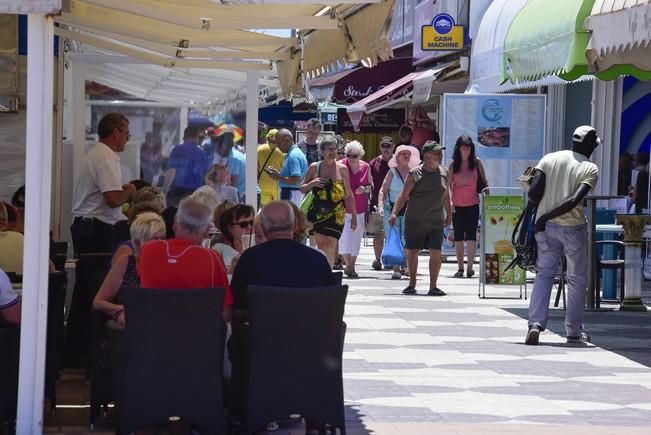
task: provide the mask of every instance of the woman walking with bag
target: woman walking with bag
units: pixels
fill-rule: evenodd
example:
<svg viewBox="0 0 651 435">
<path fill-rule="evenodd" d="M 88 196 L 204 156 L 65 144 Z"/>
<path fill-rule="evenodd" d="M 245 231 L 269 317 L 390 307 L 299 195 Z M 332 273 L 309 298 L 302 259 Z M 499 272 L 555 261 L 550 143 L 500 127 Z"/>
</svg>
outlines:
<svg viewBox="0 0 651 435">
<path fill-rule="evenodd" d="M 352 141 L 347 143 L 345 147 L 346 157 L 340 161 L 348 170 L 350 178 L 350 186 L 351 190 L 354 194 L 354 209 L 350 210 L 347 206 L 344 228 L 339 243 L 339 252 L 343 256 L 346 267 L 343 272 L 350 278 L 357 278 L 358 274 L 355 270 L 356 259 L 359 254 L 361 242 L 364 232 L 365 227 L 364 223 L 369 201 L 369 195 L 372 191 L 372 181 L 370 171 L 370 167 L 367 162 L 361 160 L 364 154 L 364 149 L 360 142 L 356 141 Z M 351 223 L 353 214 L 356 214 L 357 227 L 353 230 Z"/>
<path fill-rule="evenodd" d="M 321 141 L 320 148 L 323 160 L 311 164 L 307 171 L 304 183 L 299 187 L 302 194 L 312 191 L 314 197 L 307 212 L 308 218 L 313 225 L 314 236 L 318 247 L 325 253 L 331 268 L 334 263 L 336 252 L 337 242 L 341 236 L 345 221 L 346 209 L 351 210 L 351 221 L 350 226 L 353 231 L 357 228 L 357 217 L 354 199 L 351 192 L 349 172 L 346 166 L 336 161 L 337 153 L 337 140 L 332 136 L 328 136 Z"/>
<path fill-rule="evenodd" d="M 479 215 L 479 193 L 488 186 L 483 166 L 475 154 L 475 146 L 471 138 L 466 135 L 462 135 L 456 141 L 453 154 L 453 159 L 450 163 L 448 171 L 450 179 L 449 181 L 451 204 L 453 212 L 453 223 L 455 247 L 458 269 L 453 277 L 462 278 L 464 274 L 464 242 L 466 243 L 467 253 L 467 277 L 472 277 L 475 273 L 473 267 L 476 248 L 476 237 Z"/>
<path fill-rule="evenodd" d="M 409 172 L 420 164 L 421 160 L 419 156 L 420 153 L 417 148 L 407 145 L 399 145 L 396 150 L 395 153 L 388 163 L 390 169 L 385 177 L 381 188 L 378 195 L 378 209 L 381 216 L 383 216 L 384 230 L 387 238 L 391 229 L 389 224 L 389 220 L 394 204 L 402 191 Z M 404 247 L 404 218 L 405 206 L 397 215 L 395 227 Z M 393 270 L 392 279 L 400 279 L 402 275 L 400 266 L 394 266 Z"/>
</svg>

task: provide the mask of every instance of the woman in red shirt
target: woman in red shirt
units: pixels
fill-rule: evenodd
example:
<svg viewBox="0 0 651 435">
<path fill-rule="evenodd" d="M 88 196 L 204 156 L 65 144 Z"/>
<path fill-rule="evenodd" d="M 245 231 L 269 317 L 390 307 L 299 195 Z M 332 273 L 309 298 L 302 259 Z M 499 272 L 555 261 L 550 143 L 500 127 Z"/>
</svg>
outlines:
<svg viewBox="0 0 651 435">
<path fill-rule="evenodd" d="M 453 159 L 450 163 L 448 170 L 449 174 L 449 183 L 451 203 L 453 212 L 453 225 L 455 246 L 458 270 L 453 277 L 461 278 L 464 274 L 464 242 L 466 243 L 468 264 L 467 275 L 470 279 L 475 273 L 473 267 L 476 248 L 476 236 L 479 217 L 479 187 L 484 187 L 488 185 L 483 166 L 475 153 L 475 146 L 471 138 L 466 135 L 462 135 L 456 141 L 453 154 Z"/>
</svg>

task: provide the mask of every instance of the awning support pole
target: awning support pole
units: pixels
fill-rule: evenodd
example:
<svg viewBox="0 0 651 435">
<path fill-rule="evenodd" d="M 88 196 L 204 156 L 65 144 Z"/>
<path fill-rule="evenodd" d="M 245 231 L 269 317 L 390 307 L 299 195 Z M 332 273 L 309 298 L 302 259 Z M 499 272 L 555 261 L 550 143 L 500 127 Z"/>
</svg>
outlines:
<svg viewBox="0 0 651 435">
<path fill-rule="evenodd" d="M 29 14 L 28 19 L 27 105 L 26 136 L 26 203 L 24 254 L 23 261 L 25 266 L 23 283 L 22 316 L 17 419 L 17 434 L 37 434 L 43 432 L 43 405 L 47 325 L 48 267 L 52 166 L 53 90 L 53 15 Z"/>
<path fill-rule="evenodd" d="M 245 174 L 246 184 L 246 203 L 252 206 L 257 210 L 257 157 L 258 135 L 258 120 L 259 98 L 259 75 L 257 71 L 247 71 L 246 118 L 246 170 Z"/>
</svg>

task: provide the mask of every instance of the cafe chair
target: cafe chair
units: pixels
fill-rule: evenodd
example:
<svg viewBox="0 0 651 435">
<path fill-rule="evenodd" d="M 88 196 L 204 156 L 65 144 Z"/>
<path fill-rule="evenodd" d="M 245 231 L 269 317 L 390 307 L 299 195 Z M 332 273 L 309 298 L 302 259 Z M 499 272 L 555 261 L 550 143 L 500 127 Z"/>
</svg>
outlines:
<svg viewBox="0 0 651 435">
<path fill-rule="evenodd" d="M 600 304 L 602 300 L 601 293 L 601 272 L 604 270 L 619 270 L 620 284 L 620 294 L 619 301 L 623 301 L 625 294 L 625 247 L 624 242 L 617 240 L 601 240 L 595 242 L 597 247 L 614 246 L 617 251 L 617 257 L 614 259 L 607 259 L 599 258 L 597 262 L 595 300 L 595 304 L 596 308 L 600 308 Z"/>
<path fill-rule="evenodd" d="M 225 434 L 222 387 L 222 373 L 226 327 L 222 319 L 224 288 L 198 289 L 161 289 L 123 288 L 126 324 L 123 349 L 118 352 L 122 359 L 118 372 L 121 378 L 118 401 L 119 433 L 129 434 L 144 426 L 168 422 L 171 417 L 178 417 L 184 422 L 197 426 L 200 433 Z"/>
<path fill-rule="evenodd" d="M 46 349 L 45 381 L 44 396 L 50 400 L 50 409 L 52 414 L 55 413 L 57 401 L 56 387 L 56 383 L 59 378 L 59 374 L 63 364 L 63 353 L 65 318 L 65 304 L 67 288 L 67 274 L 63 271 L 59 271 L 49 274 L 48 287 L 48 295 Z"/>
<path fill-rule="evenodd" d="M 345 329 L 343 322 L 344 308 L 348 287 L 340 286 L 317 288 L 284 288 L 257 286 L 250 286 L 248 290 L 249 310 L 249 369 L 246 390 L 246 432 L 251 434 L 273 421 L 286 419 L 294 413 L 338 428 L 345 435 L 345 424 L 342 370 L 343 336 Z"/>
<path fill-rule="evenodd" d="M 9 326 L 7 327 L 0 327 L 0 351 L 1 355 L 0 360 L 0 433 L 5 433 L 5 427 L 9 428 L 6 432 L 13 433 L 15 429 L 15 423 L 17 408 L 18 380 L 19 356 L 20 334 L 20 328 L 17 326 Z"/>
<path fill-rule="evenodd" d="M 91 321 L 91 311 L 94 298 L 109 270 L 112 253 L 87 253 L 80 254 L 75 268 L 76 278 L 66 325 L 65 344 L 65 366 L 72 368 L 85 368 L 90 372 L 91 366 L 92 332 Z"/>
</svg>

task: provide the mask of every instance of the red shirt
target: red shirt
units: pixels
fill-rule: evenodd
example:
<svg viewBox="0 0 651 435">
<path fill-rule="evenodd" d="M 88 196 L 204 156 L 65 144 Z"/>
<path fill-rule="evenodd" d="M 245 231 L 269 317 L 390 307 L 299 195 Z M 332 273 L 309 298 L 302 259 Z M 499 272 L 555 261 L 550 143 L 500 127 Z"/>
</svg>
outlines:
<svg viewBox="0 0 651 435">
<path fill-rule="evenodd" d="M 380 189 L 387 174 L 390 169 L 388 165 L 388 160 L 384 160 L 381 155 L 376 157 L 369 162 L 370 169 L 373 182 L 373 192 L 371 200 L 371 207 L 377 206 L 378 197 Z"/>
<path fill-rule="evenodd" d="M 225 287 L 225 307 L 233 304 L 233 298 L 224 264 L 220 255 L 213 250 L 196 245 L 189 239 L 175 238 L 166 240 L 155 240 L 145 243 L 142 247 L 138 262 L 138 271 L 141 287 L 146 288 L 176 289 L 193 288 L 206 288 Z"/>
</svg>

